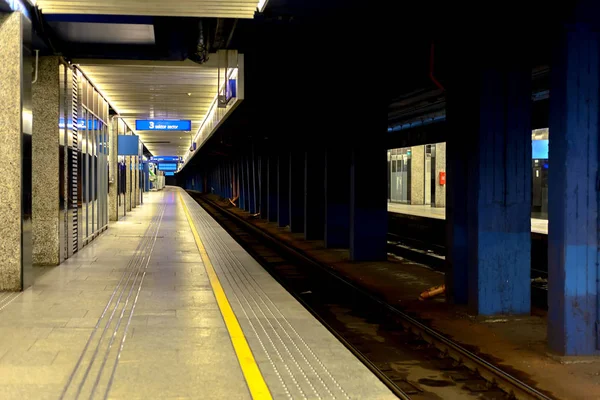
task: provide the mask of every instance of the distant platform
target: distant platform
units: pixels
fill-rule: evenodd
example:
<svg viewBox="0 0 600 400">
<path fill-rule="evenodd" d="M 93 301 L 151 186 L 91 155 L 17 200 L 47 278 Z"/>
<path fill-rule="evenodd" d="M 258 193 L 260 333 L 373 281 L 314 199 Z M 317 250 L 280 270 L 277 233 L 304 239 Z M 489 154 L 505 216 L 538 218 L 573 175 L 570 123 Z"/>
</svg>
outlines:
<svg viewBox="0 0 600 400">
<path fill-rule="evenodd" d="M 437 208 L 426 205 L 410 205 L 394 203 L 388 203 L 388 211 L 396 213 L 410 215 L 427 218 L 438 219 L 445 219 L 445 208 Z M 531 232 L 546 235 L 548 234 L 548 220 L 531 218 Z"/>
</svg>

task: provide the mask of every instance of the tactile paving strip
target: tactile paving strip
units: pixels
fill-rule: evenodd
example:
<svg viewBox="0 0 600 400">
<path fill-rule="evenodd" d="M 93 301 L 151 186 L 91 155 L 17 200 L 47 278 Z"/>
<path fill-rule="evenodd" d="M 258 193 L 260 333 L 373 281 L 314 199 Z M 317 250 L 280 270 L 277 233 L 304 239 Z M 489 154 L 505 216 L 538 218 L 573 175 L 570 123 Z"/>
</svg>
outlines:
<svg viewBox="0 0 600 400">
<path fill-rule="evenodd" d="M 349 396 L 316 353 L 300 334 L 286 314 L 267 293 L 269 289 L 262 286 L 248 266 L 249 262 L 257 263 L 242 251 L 231 251 L 236 247 L 241 249 L 231 238 L 229 244 L 223 239 L 229 235 L 185 192 L 183 197 L 205 247 L 224 288 L 239 319 L 243 329 L 251 344 L 255 343 L 252 349 L 255 354 L 262 352 L 256 357 L 275 398 L 279 394 L 292 398 L 315 399 L 349 399 Z M 248 260 L 241 260 L 242 256 Z"/>
</svg>

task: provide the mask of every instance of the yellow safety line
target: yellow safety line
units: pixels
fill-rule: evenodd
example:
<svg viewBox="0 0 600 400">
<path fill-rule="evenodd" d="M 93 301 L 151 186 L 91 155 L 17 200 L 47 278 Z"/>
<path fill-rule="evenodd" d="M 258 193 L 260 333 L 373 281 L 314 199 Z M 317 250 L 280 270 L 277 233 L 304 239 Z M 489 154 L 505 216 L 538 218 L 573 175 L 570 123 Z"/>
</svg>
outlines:
<svg viewBox="0 0 600 400">
<path fill-rule="evenodd" d="M 239 323 L 233 311 L 206 250 L 200 238 L 181 193 L 178 193 L 200 254 L 202 259 L 220 310 L 224 320 L 244 376 L 252 397 L 255 400 L 270 400 L 273 399 L 254 357 Z"/>
</svg>

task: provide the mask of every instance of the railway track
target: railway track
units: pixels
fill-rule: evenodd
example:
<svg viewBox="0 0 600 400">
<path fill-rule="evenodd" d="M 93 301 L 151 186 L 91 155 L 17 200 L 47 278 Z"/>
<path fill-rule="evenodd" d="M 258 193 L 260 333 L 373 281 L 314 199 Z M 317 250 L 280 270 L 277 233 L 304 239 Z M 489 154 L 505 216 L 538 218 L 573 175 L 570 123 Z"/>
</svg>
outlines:
<svg viewBox="0 0 600 400">
<path fill-rule="evenodd" d="M 401 399 L 419 400 L 472 398 L 485 399 L 534 399 L 539 400 L 551 398 L 491 364 L 398 309 L 393 307 L 333 272 L 329 267 L 320 264 L 302 252 L 283 243 L 250 222 L 250 216 L 240 216 L 230 210 L 231 206 L 217 203 L 198 193 L 190 192 L 193 198 L 218 222 L 281 284 L 300 302 Z"/>
<path fill-rule="evenodd" d="M 444 245 L 434 239 L 434 244 L 421 238 L 424 232 L 419 232 L 413 235 L 406 228 L 401 232 L 395 230 L 394 224 L 391 224 L 388 236 L 388 244 L 387 249 L 388 253 L 417 263 L 425 265 L 437 271 L 445 273 L 446 271 L 445 259 L 446 249 Z M 538 308 L 547 310 L 548 306 L 548 286 L 547 257 L 542 257 L 539 253 L 543 253 L 544 256 L 547 252 L 547 248 L 544 241 L 540 239 L 542 235 L 537 235 L 532 244 L 531 293 L 532 305 Z M 431 227 L 425 227 L 425 233 L 434 229 Z"/>
</svg>

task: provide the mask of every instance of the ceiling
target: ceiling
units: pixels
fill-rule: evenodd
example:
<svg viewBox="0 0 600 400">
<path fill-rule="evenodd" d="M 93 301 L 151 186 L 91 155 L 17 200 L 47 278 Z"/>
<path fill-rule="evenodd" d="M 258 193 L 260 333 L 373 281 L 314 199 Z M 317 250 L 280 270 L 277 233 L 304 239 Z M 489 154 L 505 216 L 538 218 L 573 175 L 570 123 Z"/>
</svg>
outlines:
<svg viewBox="0 0 600 400">
<path fill-rule="evenodd" d="M 201 65 L 188 60 L 184 61 L 95 60 L 86 59 L 74 61 L 109 101 L 114 109 L 122 116 L 131 129 L 135 130 L 135 119 L 153 119 L 192 120 L 192 132 L 154 131 L 136 131 L 150 152 L 155 155 L 178 155 L 183 156 L 190 146 L 191 135 L 195 134 L 209 110 L 217 92 L 218 78 L 217 57 L 213 53 L 208 61 Z"/>
<path fill-rule="evenodd" d="M 126 15 L 169 16 L 192 17 L 248 18 L 252 19 L 257 8 L 263 9 L 265 0 L 179 0 L 175 1 L 153 0 L 146 0 L 142 1 L 136 0 L 38 0 L 34 3 L 42 10 L 43 14 L 73 14 Z"/>
<path fill-rule="evenodd" d="M 130 44 L 151 45 L 155 44 L 154 26 L 149 24 L 129 24 L 107 23 L 95 23 L 85 24 L 74 22 L 50 22 L 50 25 L 63 40 L 71 42 L 99 44 Z"/>
</svg>

